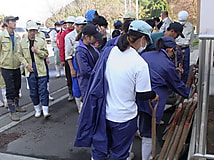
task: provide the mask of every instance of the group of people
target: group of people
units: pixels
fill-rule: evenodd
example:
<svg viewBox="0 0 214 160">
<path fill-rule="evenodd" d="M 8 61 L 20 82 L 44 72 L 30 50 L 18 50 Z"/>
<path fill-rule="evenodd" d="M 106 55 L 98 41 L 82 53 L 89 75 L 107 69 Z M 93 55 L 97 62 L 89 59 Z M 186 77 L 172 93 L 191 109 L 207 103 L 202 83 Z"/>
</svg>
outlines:
<svg viewBox="0 0 214 160">
<path fill-rule="evenodd" d="M 158 124 L 162 119 L 169 88 L 185 98 L 189 96 L 190 88 L 185 86 L 189 70 L 189 56 L 193 26 L 187 21 L 188 17 L 188 12 L 182 11 L 178 13 L 178 22 L 173 22 L 169 19 L 167 10 L 161 13 L 162 21 L 157 22 L 153 25 L 147 21 L 139 20 L 135 20 L 135 15 L 128 11 L 123 18 L 123 24 L 119 19 L 114 22 L 115 29 L 112 35 L 107 32 L 108 24 L 107 20 L 96 11 L 92 9 L 86 12 L 85 17 L 79 16 L 80 17 L 69 16 L 65 21 L 55 22 L 55 29 L 51 31 L 50 35 L 55 59 L 55 64 L 57 73 L 56 77 L 61 76 L 61 67 L 65 67 L 65 71 L 69 93 L 68 101 L 74 98 L 80 114 L 77 133 L 74 145 L 78 147 L 92 147 L 92 159 L 97 160 L 103 160 L 107 158 L 111 160 L 122 160 L 131 159 L 131 146 L 138 129 L 142 138 L 142 160 L 149 160 L 152 148 L 151 125 L 152 113 L 149 102 L 154 107 L 157 102 L 158 104 L 156 116 Z M 43 37 L 39 36 L 38 27 L 35 22 L 30 20 L 26 23 L 27 35 L 21 39 L 14 31 L 18 17 L 5 17 L 5 22 L 8 28 L 0 34 L 0 64 L 1 70 L 6 86 L 6 95 L 11 118 L 13 120 L 20 120 L 15 111 L 26 111 L 18 105 L 18 95 L 21 84 L 20 64 L 24 65 L 25 73 L 28 78 L 30 90 L 30 95 L 34 105 L 35 111 L 35 117 L 40 117 L 42 111 L 45 117 L 49 117 L 48 106 L 48 67 L 46 61 L 48 54 L 46 43 Z M 174 59 L 176 50 L 177 54 L 185 50 L 183 64 L 183 69 L 175 65 Z M 183 77 L 178 77 L 180 72 Z M 40 107 L 40 101 L 42 105 L 42 110 Z M 152 33 L 155 27 L 156 32 Z"/>
<path fill-rule="evenodd" d="M 178 75 L 188 76 L 189 68 L 189 53 L 184 53 L 184 62 L 178 59 L 178 63 L 183 63 L 184 68 L 175 65 L 175 56 L 179 57 L 179 53 L 186 47 L 190 47 L 191 43 L 191 38 L 193 34 L 193 27 L 187 20 L 188 16 L 188 12 L 182 11 L 178 13 L 178 22 L 169 21 L 168 12 L 163 10 L 161 24 L 156 32 L 152 34 L 153 28 L 147 21 L 139 20 L 135 20 L 133 16 L 125 20 L 121 25 L 120 21 L 115 21 L 115 30 L 121 30 L 119 35 L 106 42 L 100 52 L 100 56 L 88 73 L 85 85 L 83 95 L 83 104 L 79 119 L 79 125 L 74 145 L 78 147 L 92 147 L 91 157 L 95 160 L 103 160 L 107 158 L 111 160 L 118 159 L 124 160 L 131 159 L 131 146 L 138 129 L 142 138 L 142 160 L 148 160 L 151 158 L 152 142 L 152 137 L 151 133 L 152 129 L 152 111 L 149 102 L 153 107 L 158 103 L 156 118 L 157 124 L 160 124 L 164 111 L 169 89 L 185 98 L 189 97 L 190 88 L 185 85 L 187 79 Z M 87 68 L 82 64 L 86 61 L 80 61 L 79 56 L 89 60 L 89 56 L 94 58 L 92 52 L 88 52 L 88 54 L 83 54 L 83 50 L 79 51 L 81 43 L 76 49 L 74 61 L 77 65 L 77 77 L 80 88 L 82 79 L 81 74 L 82 67 Z M 119 24 L 121 28 L 116 28 Z M 175 39 L 180 39 L 180 43 Z M 156 22 L 155 26 L 159 25 Z"/>
<path fill-rule="evenodd" d="M 31 20 L 26 22 L 26 27 L 27 33 L 21 37 L 13 30 L 16 28 L 16 22 L 20 17 L 8 16 L 3 20 L 6 27 L 0 34 L 0 57 L 1 77 L 1 83 L 6 85 L 6 101 L 9 111 L 10 118 L 14 121 L 19 121 L 20 117 L 15 112 L 26 112 L 26 109 L 20 106 L 19 105 L 19 93 L 21 86 L 21 75 L 20 66 L 23 65 L 25 74 L 27 78 L 28 83 L 30 91 L 30 96 L 32 100 L 34 106 L 35 112 L 35 117 L 40 117 L 42 112 L 45 118 L 49 117 L 50 115 L 48 111 L 49 99 L 49 95 L 48 86 L 49 88 L 48 80 L 49 82 L 48 66 L 46 60 L 48 57 L 48 53 L 47 46 L 44 34 L 38 31 L 39 29 L 37 23 Z M 39 106 L 41 102 L 42 107 Z M 5 86 L 1 86 L 2 88 Z"/>
</svg>

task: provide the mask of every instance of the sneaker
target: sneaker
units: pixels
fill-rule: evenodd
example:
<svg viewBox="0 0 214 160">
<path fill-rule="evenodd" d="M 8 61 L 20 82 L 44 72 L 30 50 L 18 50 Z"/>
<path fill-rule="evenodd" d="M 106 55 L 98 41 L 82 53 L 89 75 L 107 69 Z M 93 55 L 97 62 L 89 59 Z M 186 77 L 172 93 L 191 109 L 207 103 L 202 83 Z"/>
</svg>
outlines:
<svg viewBox="0 0 214 160">
<path fill-rule="evenodd" d="M 23 108 L 19 106 L 18 106 L 15 108 L 16 112 L 26 112 L 26 109 Z"/>
<path fill-rule="evenodd" d="M 58 78 L 62 76 L 58 73 L 57 75 L 56 73 L 56 78 Z"/>
<path fill-rule="evenodd" d="M 72 101 L 74 98 L 71 94 L 69 94 L 68 101 Z"/>
<path fill-rule="evenodd" d="M 49 99 L 50 101 L 54 101 L 55 99 L 50 95 L 49 94 Z"/>
<path fill-rule="evenodd" d="M 126 160 L 133 160 L 134 158 L 134 154 L 135 153 L 131 152 L 130 151 L 129 156 Z"/>
<path fill-rule="evenodd" d="M 4 107 L 4 103 L 0 100 L 0 107 Z"/>
<path fill-rule="evenodd" d="M 5 109 L 6 108 L 8 108 L 8 103 L 6 101 L 4 104 Z"/>
<path fill-rule="evenodd" d="M 20 119 L 20 118 L 15 112 L 13 113 L 9 113 L 9 115 L 12 121 L 19 121 Z"/>
</svg>

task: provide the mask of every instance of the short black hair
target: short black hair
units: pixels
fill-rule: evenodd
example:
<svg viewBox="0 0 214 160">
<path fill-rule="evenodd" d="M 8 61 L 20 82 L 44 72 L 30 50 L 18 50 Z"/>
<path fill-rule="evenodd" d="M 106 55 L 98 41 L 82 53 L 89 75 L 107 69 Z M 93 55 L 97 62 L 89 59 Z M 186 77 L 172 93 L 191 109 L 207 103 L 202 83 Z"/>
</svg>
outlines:
<svg viewBox="0 0 214 160">
<path fill-rule="evenodd" d="M 107 27 L 108 25 L 108 23 L 106 19 L 102 16 L 96 16 L 92 21 L 93 24 L 96 25 L 98 24 L 99 26 L 103 26 Z"/>
<path fill-rule="evenodd" d="M 154 21 L 160 22 L 160 18 L 158 17 L 153 18 Z"/>
<path fill-rule="evenodd" d="M 155 27 L 155 23 L 154 19 L 148 19 L 144 22 L 148 23 L 153 29 Z"/>
</svg>

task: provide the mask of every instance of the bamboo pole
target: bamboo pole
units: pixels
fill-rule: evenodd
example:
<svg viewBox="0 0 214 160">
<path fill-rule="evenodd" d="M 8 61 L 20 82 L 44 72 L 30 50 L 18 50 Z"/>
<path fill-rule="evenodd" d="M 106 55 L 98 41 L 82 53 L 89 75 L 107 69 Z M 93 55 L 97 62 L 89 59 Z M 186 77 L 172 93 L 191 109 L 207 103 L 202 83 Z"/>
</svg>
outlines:
<svg viewBox="0 0 214 160">
<path fill-rule="evenodd" d="M 180 153 L 183 147 L 183 145 L 185 142 L 189 132 L 191 124 L 193 117 L 193 115 L 197 106 L 198 101 L 198 97 L 197 93 L 195 93 L 193 99 L 193 105 L 191 107 L 186 120 L 185 122 L 183 131 L 178 145 L 177 149 L 175 153 L 174 159 L 172 160 L 178 160 L 179 158 Z"/>
<path fill-rule="evenodd" d="M 172 158 L 173 158 L 177 147 L 179 143 L 179 142 L 182 132 L 184 124 L 187 118 L 188 113 L 190 109 L 190 107 L 192 103 L 192 99 L 191 97 L 188 101 L 186 98 L 184 103 L 187 103 L 186 108 L 185 106 L 184 115 L 183 113 L 182 118 L 179 124 L 178 123 L 178 128 L 177 132 L 175 132 L 176 135 L 172 145 L 170 148 L 169 153 L 167 159 L 168 160 L 172 160 Z"/>
</svg>

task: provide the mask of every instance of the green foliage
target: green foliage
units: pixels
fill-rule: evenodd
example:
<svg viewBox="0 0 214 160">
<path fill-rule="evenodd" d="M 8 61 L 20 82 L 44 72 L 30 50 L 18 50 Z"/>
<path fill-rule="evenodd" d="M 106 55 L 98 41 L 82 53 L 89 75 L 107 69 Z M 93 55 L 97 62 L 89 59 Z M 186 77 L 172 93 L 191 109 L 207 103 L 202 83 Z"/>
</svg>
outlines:
<svg viewBox="0 0 214 160">
<path fill-rule="evenodd" d="M 146 19 L 150 18 L 159 17 L 161 13 L 161 11 L 166 10 L 167 8 L 167 3 L 165 1 L 161 0 L 140 0 L 139 3 L 139 19 Z"/>
<path fill-rule="evenodd" d="M 197 39 L 194 39 L 192 46 L 194 47 L 199 45 L 199 38 L 195 38 Z"/>
</svg>

